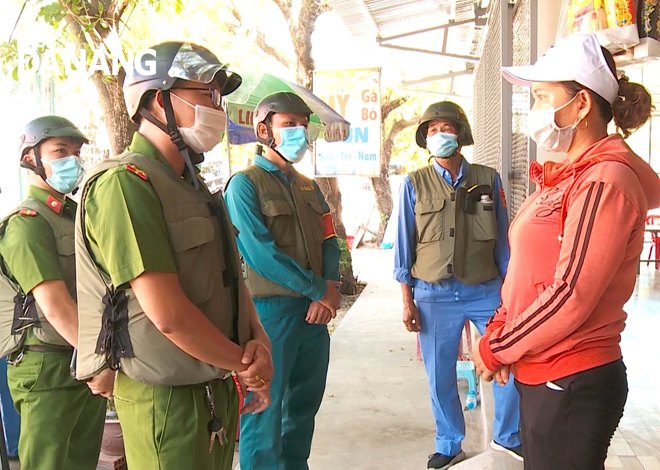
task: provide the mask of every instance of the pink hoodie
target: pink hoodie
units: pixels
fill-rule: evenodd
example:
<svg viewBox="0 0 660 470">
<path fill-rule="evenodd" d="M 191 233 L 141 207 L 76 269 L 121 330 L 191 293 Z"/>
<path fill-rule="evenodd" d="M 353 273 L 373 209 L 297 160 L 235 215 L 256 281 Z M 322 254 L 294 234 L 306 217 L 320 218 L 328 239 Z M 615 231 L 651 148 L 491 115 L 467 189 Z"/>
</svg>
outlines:
<svg viewBox="0 0 660 470">
<path fill-rule="evenodd" d="M 502 290 L 502 304 L 488 325 L 485 338 L 480 342 L 480 353 L 487 367 L 494 371 L 499 365 L 511 365 L 516 380 L 529 385 L 538 385 L 621 359 L 620 334 L 625 326 L 626 314 L 622 308 L 634 290 L 637 266 L 643 246 L 645 218 L 649 209 L 660 207 L 660 179 L 649 165 L 633 153 L 618 134 L 600 140 L 575 161 L 532 163 L 529 177 L 541 187 L 526 200 L 510 228 L 511 259 Z"/>
</svg>

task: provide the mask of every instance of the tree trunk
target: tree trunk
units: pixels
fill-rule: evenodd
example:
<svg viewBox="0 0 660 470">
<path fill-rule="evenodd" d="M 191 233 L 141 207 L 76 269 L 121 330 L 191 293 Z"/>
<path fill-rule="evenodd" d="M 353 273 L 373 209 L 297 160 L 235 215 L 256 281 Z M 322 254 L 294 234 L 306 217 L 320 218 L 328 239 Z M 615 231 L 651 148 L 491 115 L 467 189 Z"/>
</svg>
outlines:
<svg viewBox="0 0 660 470">
<path fill-rule="evenodd" d="M 125 72 L 122 68 L 116 76 L 104 76 L 101 71 L 95 71 L 91 78 L 95 86 L 99 97 L 99 103 L 103 112 L 103 119 L 107 130 L 113 156 L 123 152 L 130 143 L 136 127 L 130 119 L 125 106 L 123 87 Z M 103 42 L 109 34 L 110 28 L 103 28 L 94 23 L 92 32 L 86 37 L 82 30 L 90 27 L 95 18 L 77 14 L 70 0 L 58 0 L 68 13 L 66 17 L 68 29 L 76 42 L 78 49 L 98 49 L 103 47 Z M 92 1 L 83 3 L 85 14 L 101 17 L 115 31 L 120 23 L 121 17 L 129 4 L 128 0 L 103 0 L 102 2 Z M 103 9 L 99 8 L 102 3 Z"/>
<path fill-rule="evenodd" d="M 379 247 L 383 240 L 386 228 L 393 209 L 393 201 L 389 173 L 388 169 L 381 168 L 381 172 L 379 177 L 372 177 L 371 180 L 372 187 L 376 198 L 376 202 L 380 217 L 379 229 L 374 241 Z M 389 158 L 387 163 L 389 166 Z M 384 165 L 381 162 L 381 167 Z"/>
<path fill-rule="evenodd" d="M 389 172 L 389 166 L 394 147 L 394 144 L 399 133 L 408 127 L 412 126 L 416 122 L 413 120 L 401 120 L 395 122 L 383 144 L 381 156 L 381 165 L 379 177 L 371 177 L 371 183 L 376 197 L 376 201 L 380 216 L 380 222 L 378 234 L 376 238 L 376 242 L 379 246 L 382 243 L 386 228 L 393 209 L 393 202 Z"/>
<path fill-rule="evenodd" d="M 315 69 L 315 65 L 312 55 L 312 45 L 311 38 L 314 31 L 317 18 L 323 13 L 331 9 L 327 3 L 316 0 L 301 0 L 297 16 L 293 10 L 293 3 L 289 0 L 271 0 L 279 8 L 288 25 L 289 32 L 295 55 L 295 61 L 288 60 L 286 54 L 266 44 L 258 30 L 256 43 L 264 51 L 291 69 L 295 73 L 298 84 L 310 90 L 313 90 L 313 73 Z M 315 177 L 330 208 L 336 232 L 339 238 L 346 239 L 346 232 L 342 217 L 341 196 L 336 178 Z M 352 261 L 349 249 L 347 267 L 341 274 L 343 284 L 340 292 L 347 294 L 354 294 L 358 293 L 356 280 L 352 268 Z M 236 12 L 234 16 L 240 24 L 241 20 L 240 14 Z"/>
<path fill-rule="evenodd" d="M 347 234 L 341 217 L 342 207 L 342 199 L 338 184 L 337 178 L 316 177 L 315 180 L 319 186 L 330 208 L 335 230 L 338 237 L 345 240 Z M 350 295 L 354 295 L 358 293 L 357 283 L 352 268 L 352 259 L 350 251 L 348 249 L 348 264 L 341 274 L 342 284 L 340 290 L 343 294 Z"/>
<path fill-rule="evenodd" d="M 312 55 L 311 37 L 314 30 L 316 19 L 328 8 L 313 0 L 304 0 L 299 13 L 297 24 L 290 24 L 290 31 L 296 57 L 297 66 L 296 75 L 299 84 L 313 91 L 313 75 L 315 64 Z M 316 177 L 315 179 L 319 185 L 330 208 L 336 233 L 339 238 L 346 239 L 346 230 L 343 222 L 341 196 L 337 178 Z M 358 293 L 358 288 L 352 267 L 352 258 L 349 248 L 347 266 L 341 274 L 342 283 L 341 292 L 347 295 L 353 295 Z"/>
<path fill-rule="evenodd" d="M 136 127 L 130 119 L 125 106 L 122 88 L 125 73 L 122 69 L 120 73 L 117 77 L 104 77 L 101 72 L 95 72 L 91 78 L 97 90 L 105 124 L 107 129 L 113 155 L 117 155 L 123 152 L 130 143 Z"/>
</svg>

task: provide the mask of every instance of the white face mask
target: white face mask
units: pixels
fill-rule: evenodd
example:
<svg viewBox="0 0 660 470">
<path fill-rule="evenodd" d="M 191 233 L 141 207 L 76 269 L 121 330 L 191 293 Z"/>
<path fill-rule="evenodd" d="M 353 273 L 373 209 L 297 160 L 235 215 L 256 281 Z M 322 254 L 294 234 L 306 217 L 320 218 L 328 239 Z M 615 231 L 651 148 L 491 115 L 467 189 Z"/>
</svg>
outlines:
<svg viewBox="0 0 660 470">
<path fill-rule="evenodd" d="M 541 148 L 549 152 L 567 152 L 571 146 L 574 136 L 575 130 L 580 121 L 579 117 L 574 124 L 561 128 L 555 123 L 555 113 L 566 107 L 576 99 L 577 95 L 563 105 L 557 108 L 553 108 L 537 110 L 530 110 L 528 117 L 528 132 L 530 136 L 537 144 Z"/>
<path fill-rule="evenodd" d="M 210 151 L 222 141 L 223 133 L 225 130 L 227 116 L 224 111 L 200 105 L 193 105 L 185 100 L 172 93 L 173 96 L 195 109 L 195 124 L 191 127 L 186 128 L 182 127 L 179 128 L 183 141 L 196 153 L 199 154 Z"/>
</svg>

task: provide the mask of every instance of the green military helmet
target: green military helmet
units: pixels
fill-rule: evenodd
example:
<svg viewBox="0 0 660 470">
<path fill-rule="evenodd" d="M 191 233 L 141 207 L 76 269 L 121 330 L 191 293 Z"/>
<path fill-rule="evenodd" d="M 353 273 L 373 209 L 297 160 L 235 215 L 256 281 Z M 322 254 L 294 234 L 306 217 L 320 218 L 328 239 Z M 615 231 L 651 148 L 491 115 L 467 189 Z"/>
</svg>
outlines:
<svg viewBox="0 0 660 470">
<path fill-rule="evenodd" d="M 462 108 L 453 102 L 447 101 L 431 104 L 424 112 L 420 118 L 416 134 L 416 142 L 419 147 L 423 148 L 427 148 L 427 131 L 430 122 L 437 120 L 445 120 L 456 124 L 459 128 L 458 142 L 460 146 L 469 146 L 474 144 L 471 127 L 466 114 Z"/>
<path fill-rule="evenodd" d="M 33 120 L 23 127 L 20 137 L 19 156 L 21 160 L 20 166 L 33 171 L 45 179 L 46 176 L 38 149 L 39 144 L 50 138 L 57 137 L 67 137 L 79 140 L 81 143 L 85 144 L 89 142 L 88 138 L 69 120 L 59 116 L 51 115 L 39 117 Z M 35 153 L 36 166 L 24 160 L 23 157 L 34 147 Z"/>
<path fill-rule="evenodd" d="M 272 134 L 272 129 L 267 119 L 274 113 L 289 113 L 304 114 L 309 117 L 313 113 L 303 99 L 293 92 L 283 91 L 270 94 L 261 100 L 256 107 L 253 116 L 253 124 L 255 133 L 259 142 L 264 145 L 270 147 L 274 145 L 274 138 Z M 257 133 L 258 124 L 263 122 L 266 124 L 269 136 L 268 139 L 264 139 Z"/>
<path fill-rule="evenodd" d="M 33 148 L 37 146 L 43 141 L 49 138 L 56 137 L 68 137 L 80 140 L 83 144 L 90 142 L 85 135 L 69 120 L 59 116 L 50 115 L 37 118 L 29 122 L 23 129 L 20 136 L 20 140 L 19 155 L 21 159 Z"/>
<path fill-rule="evenodd" d="M 135 121 L 145 96 L 149 91 L 170 90 L 177 80 L 185 80 L 208 84 L 216 80 L 223 96 L 235 91 L 242 84 L 242 79 L 239 75 L 228 70 L 227 65 L 219 60 L 217 56 L 206 48 L 195 44 L 184 42 L 165 42 L 149 48 L 154 51 L 155 57 L 151 54 L 142 55 L 140 62 L 143 70 L 149 73 L 142 73 L 135 68 L 131 74 L 127 74 L 123 87 L 125 102 L 130 117 Z"/>
</svg>

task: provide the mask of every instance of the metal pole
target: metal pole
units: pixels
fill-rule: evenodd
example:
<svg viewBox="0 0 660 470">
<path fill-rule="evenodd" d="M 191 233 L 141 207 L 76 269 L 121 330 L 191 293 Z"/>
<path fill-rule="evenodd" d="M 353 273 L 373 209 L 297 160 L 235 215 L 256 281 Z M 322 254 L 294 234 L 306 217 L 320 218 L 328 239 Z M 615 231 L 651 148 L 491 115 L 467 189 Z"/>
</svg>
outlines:
<svg viewBox="0 0 660 470">
<path fill-rule="evenodd" d="M 535 63 L 537 61 L 538 53 L 538 0 L 529 0 L 530 4 L 530 9 L 529 22 L 530 40 L 529 45 L 530 49 L 530 53 L 529 57 L 530 61 L 530 65 Z M 537 160 L 537 147 L 535 142 L 530 138 L 528 138 L 529 159 L 528 163 L 531 163 Z M 531 179 L 528 179 L 528 195 L 532 194 L 536 189 L 536 184 L 531 181 Z M 529 104 L 530 110 L 533 105 L 533 98 L 530 89 L 529 94 L 530 102 Z"/>
<path fill-rule="evenodd" d="M 501 177 L 506 200 L 511 203 L 512 144 L 512 86 L 507 80 L 501 79 L 501 102 L 502 110 L 501 133 L 501 149 L 502 153 L 501 166 Z M 501 22 L 500 29 L 501 39 L 501 66 L 509 66 L 513 65 L 513 15 L 514 3 L 510 0 L 501 0 L 500 6 Z"/>
</svg>

